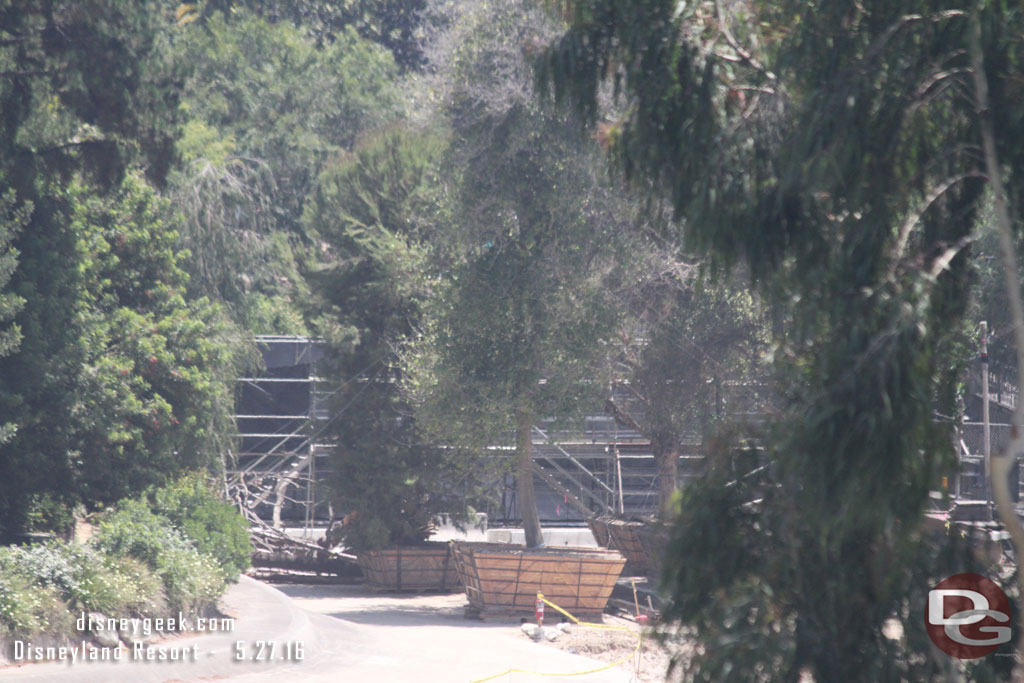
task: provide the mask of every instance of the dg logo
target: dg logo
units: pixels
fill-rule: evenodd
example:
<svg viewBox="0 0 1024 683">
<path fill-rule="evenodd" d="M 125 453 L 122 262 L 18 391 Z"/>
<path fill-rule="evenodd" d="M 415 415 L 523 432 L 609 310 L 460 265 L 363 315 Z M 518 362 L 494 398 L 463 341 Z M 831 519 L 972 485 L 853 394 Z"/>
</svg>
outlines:
<svg viewBox="0 0 1024 683">
<path fill-rule="evenodd" d="M 961 659 L 972 659 L 984 657 L 1011 640 L 1010 615 L 1010 604 L 1006 595 L 996 583 L 979 574 L 963 573 L 946 578 L 929 591 L 926 612 L 926 630 L 937 647 L 950 656 Z"/>
</svg>

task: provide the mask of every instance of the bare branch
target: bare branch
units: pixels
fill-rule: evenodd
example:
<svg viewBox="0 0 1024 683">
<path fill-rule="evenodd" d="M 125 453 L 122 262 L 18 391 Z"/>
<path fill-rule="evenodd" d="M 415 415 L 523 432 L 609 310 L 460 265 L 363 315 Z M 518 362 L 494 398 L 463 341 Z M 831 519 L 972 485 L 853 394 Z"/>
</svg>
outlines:
<svg viewBox="0 0 1024 683">
<path fill-rule="evenodd" d="M 955 256 L 963 250 L 967 246 L 975 240 L 968 236 L 959 240 L 953 245 L 949 247 L 934 261 L 931 269 L 929 275 L 933 280 L 939 276 L 941 272 L 947 269 Z"/>
<path fill-rule="evenodd" d="M 966 17 L 967 13 L 961 10 L 947 10 L 927 17 L 917 14 L 905 15 L 892 24 L 876 41 L 869 46 L 861 60 L 863 62 L 871 61 L 881 53 L 893 36 L 903 29 L 912 24 L 923 21 L 934 23 L 957 17 Z"/>
<path fill-rule="evenodd" d="M 888 274 L 889 278 L 893 277 L 908 243 L 912 230 L 930 206 L 951 188 L 967 178 L 985 177 L 981 173 L 976 171 L 957 175 L 947 179 L 929 193 L 918 209 L 906 218 L 899 231 L 896 243 L 893 248 Z"/>
<path fill-rule="evenodd" d="M 741 61 L 746 63 L 762 73 L 770 80 L 776 80 L 775 74 L 770 71 L 762 64 L 748 51 L 742 47 L 732 34 L 727 24 L 720 0 L 714 0 L 715 8 L 719 23 L 720 30 L 728 43 L 739 56 Z"/>
</svg>

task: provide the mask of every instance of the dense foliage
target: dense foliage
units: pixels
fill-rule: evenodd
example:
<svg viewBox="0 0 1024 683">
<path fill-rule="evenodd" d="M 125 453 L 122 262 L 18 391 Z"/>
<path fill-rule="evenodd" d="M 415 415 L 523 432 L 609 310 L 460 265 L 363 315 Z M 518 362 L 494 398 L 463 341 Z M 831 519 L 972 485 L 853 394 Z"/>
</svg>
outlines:
<svg viewBox="0 0 1024 683">
<path fill-rule="evenodd" d="M 394 62 L 387 51 L 358 37 L 353 30 L 343 30 L 328 44 L 320 46 L 289 23 L 271 23 L 250 12 L 237 10 L 227 14 L 214 13 L 209 20 L 184 32 L 180 52 L 192 67 L 182 104 L 189 116 L 178 145 L 184 164 L 172 177 L 172 195 L 187 217 L 181 240 L 193 255 L 184 265 L 191 275 L 190 292 L 223 299 L 235 319 L 253 333 L 298 334 L 304 330 L 301 301 L 307 293 L 296 263 L 308 246 L 300 224 L 304 203 L 324 162 L 333 154 L 351 147 L 362 132 L 391 118 L 397 105 Z"/>
<path fill-rule="evenodd" d="M 165 518 L 194 544 L 197 550 L 215 558 L 230 581 L 250 566 L 252 550 L 246 521 L 234 506 L 222 499 L 207 476 L 199 472 L 190 472 L 161 487 L 148 489 L 147 496 L 151 509 L 157 514 Z"/>
<path fill-rule="evenodd" d="M 395 128 L 367 138 L 353 153 L 340 156 L 326 167 L 306 208 L 307 229 L 324 243 L 317 267 L 308 274 L 319 316 L 315 324 L 327 343 L 329 367 L 339 387 L 331 399 L 337 419 L 328 430 L 336 443 L 332 458 L 331 496 L 337 509 L 347 514 L 343 541 L 347 547 L 359 550 L 395 544 L 413 544 L 427 539 L 431 525 L 442 512 L 457 515 L 466 508 L 460 499 L 469 492 L 466 466 L 457 451 L 431 444 L 418 427 L 400 387 L 402 376 L 398 352 L 421 322 L 421 308 L 429 286 L 429 242 L 436 237 L 438 211 L 436 194 L 437 163 L 444 141 L 428 132 Z"/>
<path fill-rule="evenodd" d="M 192 474 L 149 492 L 148 497 L 123 500 L 100 516 L 94 533 L 86 542 L 55 540 L 28 546 L 11 546 L 0 549 L 0 634 L 27 637 L 43 635 L 57 639 L 83 635 L 72 630 L 75 618 L 83 612 L 98 612 L 110 616 L 176 616 L 179 611 L 189 615 L 202 614 L 214 607 L 227 582 L 233 580 L 248 563 L 248 540 L 245 522 L 238 512 L 218 499 L 201 475 Z"/>
<path fill-rule="evenodd" d="M 605 346 L 613 326 L 613 310 L 603 285 L 608 281 L 617 218 L 609 203 L 588 146 L 582 152 L 570 118 L 544 111 L 533 100 L 528 69 L 521 51 L 521 40 L 533 33 L 551 30 L 544 17 L 526 3 L 508 3 L 498 6 L 458 2 L 448 32 L 433 56 L 444 83 L 436 110 L 453 129 L 445 170 L 452 179 L 452 218 L 437 244 L 446 265 L 427 305 L 429 313 L 407 358 L 410 368 L 407 386 L 417 402 L 417 415 L 440 440 L 482 453 L 495 444 L 515 443 L 518 508 L 523 518 L 529 546 L 542 544 L 533 491 L 532 447 L 535 426 L 545 417 L 567 417 L 579 411 L 587 398 L 594 404 L 603 390 L 600 374 Z M 503 75 L 503 81 L 492 80 L 494 70 Z"/>
<path fill-rule="evenodd" d="M 730 450 L 719 454 L 722 475 L 691 491 L 684 502 L 670 576 L 674 616 L 695 628 L 706 649 L 688 671 L 695 678 L 794 677 L 807 668 L 818 680 L 872 680 L 933 677 L 942 667 L 913 648 L 895 653 L 881 631 L 882 621 L 895 614 L 908 630 L 919 626 L 915 606 L 931 581 L 907 571 L 912 557 L 928 556 L 920 525 L 928 490 L 953 464 L 944 431 L 933 422 L 933 409 L 950 416 L 963 355 L 958 357 L 959 323 L 966 311 L 970 278 L 969 245 L 985 195 L 976 104 L 966 79 L 970 13 L 978 11 L 1002 161 L 1014 169 L 1023 150 L 1013 95 L 1022 13 L 1000 2 L 969 8 L 942 2 L 876 2 L 822 5 L 796 2 L 718 4 L 597 0 L 563 5 L 571 27 L 543 57 L 540 75 L 592 125 L 602 118 L 598 84 L 613 79 L 630 104 L 605 131 L 623 172 L 668 198 L 683 224 L 682 239 L 727 264 L 743 258 L 768 294 L 782 292 L 777 357 L 791 380 L 782 386 L 787 414 L 754 460 L 743 464 Z M 747 500 L 723 484 L 749 471 L 760 473 Z M 708 594 L 734 596 L 728 613 L 705 610 Z M 743 637 L 719 635 L 722 622 L 755 626 Z M 695 557 L 710 558 L 711 573 L 693 567 Z M 1011 173 L 1012 202 L 1024 188 Z M 941 578 L 944 567 L 936 558 L 931 578 Z M 757 499 L 760 515 L 739 506 Z"/>
<path fill-rule="evenodd" d="M 152 483 L 183 466 L 218 464 L 227 427 L 231 346 L 223 336 L 216 309 L 206 302 L 182 298 L 185 279 L 176 245 L 174 215 L 152 188 L 163 182 L 173 162 L 183 70 L 172 49 L 176 28 L 173 15 L 156 3 L 101 2 L 4 3 L 0 25 L 0 103 L 4 113 L 0 144 L 5 249 L 2 272 L 10 292 L 1 298 L 4 317 L 16 323 L 4 332 L 7 357 L 0 360 L 0 409 L 14 434 L 1 448 L 0 525 L 6 535 L 21 529 L 31 497 L 45 494 L 69 504 L 109 502 Z M 19 330 L 23 340 L 16 351 L 11 343 Z"/>
<path fill-rule="evenodd" d="M 762 365 L 767 335 L 764 311 L 736 281 L 715 281 L 696 266 L 680 261 L 676 255 L 652 248 L 643 249 L 644 242 L 635 245 L 642 261 L 630 270 L 637 279 L 622 289 L 625 312 L 635 329 L 628 329 L 620 338 L 616 365 L 620 368 L 618 399 L 611 397 L 606 407 L 619 423 L 648 437 L 658 470 L 659 510 L 666 516 L 670 515 L 679 478 L 678 465 L 684 442 L 691 448 L 714 441 L 720 430 L 733 429 L 733 421 L 754 418 L 767 408 L 770 391 L 765 388 L 766 370 Z"/>
<path fill-rule="evenodd" d="M 709 453 L 706 477 L 681 494 L 665 581 L 672 599 L 666 614 L 699 646 L 683 672 L 692 679 L 940 680 L 951 669 L 927 654 L 919 616 L 927 587 L 944 573 L 981 565 L 921 523 L 929 491 L 955 466 L 945 421 L 956 415 L 976 317 L 985 316 L 1003 340 L 1011 331 L 986 224 L 993 168 L 980 154 L 981 122 L 991 122 L 1012 209 L 1024 201 L 1020 47 L 1024 13 L 1015 3 L 944 0 L 779 1 L 565 0 L 490 2 L 467 0 L 273 0 L 0 2 L 0 536 L 13 537 L 30 526 L 66 532 L 72 514 L 142 494 L 106 516 L 94 546 L 51 545 L 0 552 L 0 620 L 12 631 L 31 632 L 64 619 L 64 605 L 135 612 L 208 602 L 249 559 L 243 521 L 212 493 L 204 474 L 231 461 L 233 380 L 253 334 L 306 334 L 324 340 L 334 391 L 329 422 L 315 437 L 335 442 L 329 493 L 354 549 L 422 540 L 439 514 L 464 511 L 467 499 L 507 473 L 486 471 L 479 456 L 515 446 L 517 500 L 531 545 L 542 543 L 532 493 L 535 426 L 601 405 L 611 382 L 632 391 L 643 417 L 610 402 L 608 412 L 649 437 L 660 469 L 663 507 L 672 498 L 680 444 L 698 438 Z M 987 100 L 983 112 L 970 57 L 972 23 L 980 27 Z M 1002 372 L 1016 367 L 1011 347 L 995 342 L 992 360 Z M 729 414 L 766 408 L 772 416 L 730 426 Z M 1010 664 L 982 662 L 969 676 L 998 676 Z M 905 639 L 888 638 L 881 626 L 900 620 Z"/>
</svg>

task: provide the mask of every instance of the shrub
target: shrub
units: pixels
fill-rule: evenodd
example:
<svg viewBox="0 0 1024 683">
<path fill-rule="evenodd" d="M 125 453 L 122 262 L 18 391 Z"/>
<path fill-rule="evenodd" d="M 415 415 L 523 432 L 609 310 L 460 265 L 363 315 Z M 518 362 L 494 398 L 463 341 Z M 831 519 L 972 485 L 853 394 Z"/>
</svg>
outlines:
<svg viewBox="0 0 1024 683">
<path fill-rule="evenodd" d="M 122 501 L 119 508 L 104 515 L 92 540 L 97 548 L 111 555 L 133 557 L 143 562 L 156 572 L 163 584 L 169 608 L 194 613 L 216 600 L 226 586 L 226 575 L 213 558 L 197 550 L 191 541 L 166 518 L 151 511 L 143 500 L 131 499 Z"/>
<path fill-rule="evenodd" d="M 5 634 L 16 634 L 23 637 L 31 636 L 46 631 L 52 633 L 71 634 L 73 620 L 66 604 L 61 601 L 55 589 L 38 585 L 11 548 L 0 548 L 0 626 Z"/>
<path fill-rule="evenodd" d="M 153 512 L 147 503 L 138 499 L 126 499 L 118 502 L 118 507 L 104 514 L 91 540 L 96 547 L 114 556 L 130 556 L 141 560 L 154 569 L 158 568 L 163 554 L 177 550 L 195 549 L 190 541 L 180 532 L 173 527 L 168 519 Z"/>
<path fill-rule="evenodd" d="M 71 506 L 65 502 L 47 493 L 33 495 L 27 503 L 25 526 L 28 530 L 38 532 L 52 532 L 62 536 L 69 537 L 73 534 L 75 524 Z"/>
<path fill-rule="evenodd" d="M 229 580 L 235 580 L 239 573 L 250 567 L 252 550 L 246 521 L 234 506 L 220 499 L 210 485 L 209 479 L 200 472 L 188 473 L 171 484 L 150 491 L 153 510 L 167 518 L 194 543 L 197 549 L 216 558 L 226 573 Z"/>
<path fill-rule="evenodd" d="M 129 612 L 140 615 L 165 613 L 167 609 L 167 602 L 161 579 L 143 562 L 133 557 L 121 556 L 103 555 L 104 565 L 109 573 L 110 580 L 121 597 Z"/>
<path fill-rule="evenodd" d="M 160 559 L 161 565 L 158 570 L 165 587 L 168 602 L 172 609 L 190 613 L 201 612 L 206 606 L 213 606 L 226 587 L 226 578 L 222 569 L 211 556 L 192 549 L 174 548 L 163 554 Z"/>
<path fill-rule="evenodd" d="M 160 582 L 144 564 L 130 558 L 106 555 L 95 548 L 64 541 L 53 541 L 45 544 L 8 549 L 10 560 L 33 578 L 36 585 L 54 589 L 73 611 L 98 611 L 108 614 L 144 614 L 160 611 L 163 605 L 163 590 Z"/>
</svg>

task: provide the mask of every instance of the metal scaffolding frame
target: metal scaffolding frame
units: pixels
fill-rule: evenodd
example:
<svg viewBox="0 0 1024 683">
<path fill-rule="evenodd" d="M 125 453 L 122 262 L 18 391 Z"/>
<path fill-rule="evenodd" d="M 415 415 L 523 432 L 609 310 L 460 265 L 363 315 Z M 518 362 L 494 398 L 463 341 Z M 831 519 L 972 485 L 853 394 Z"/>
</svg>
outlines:
<svg viewBox="0 0 1024 683">
<path fill-rule="evenodd" d="M 326 507 L 326 501 L 318 500 L 317 484 L 325 475 L 329 446 L 318 439 L 328 418 L 324 381 L 316 371 L 323 354 L 317 340 L 301 336 L 265 335 L 254 339 L 262 354 L 264 368 L 236 380 L 236 423 L 239 448 L 235 462 L 226 472 L 229 491 L 247 508 L 261 518 L 280 526 L 286 516 L 308 528 L 315 524 L 320 508 Z"/>
<path fill-rule="evenodd" d="M 226 471 L 229 490 L 252 514 L 279 526 L 286 521 L 308 528 L 329 522 L 332 511 L 316 490 L 329 472 L 330 444 L 320 437 L 331 418 L 326 403 L 330 389 L 317 371 L 324 354 L 318 340 L 300 336 L 261 336 L 254 338 L 263 355 L 263 370 L 237 378 L 236 419 L 239 448 L 235 464 Z M 568 427 L 561 426 L 556 433 L 549 421 L 533 426 L 534 475 L 543 522 L 577 524 L 589 513 L 650 514 L 657 507 L 657 470 L 650 444 L 646 437 L 613 417 L 596 411 Z M 496 484 L 501 503 L 490 515 L 494 523 L 514 523 L 519 516 L 511 474 Z M 681 448 L 680 473 L 684 479 L 697 476 L 704 463 L 699 440 L 694 436 Z M 642 406 L 624 387 L 612 387 L 612 398 L 636 420 L 642 420 Z M 510 457 L 504 448 L 495 448 L 492 457 Z"/>
</svg>

